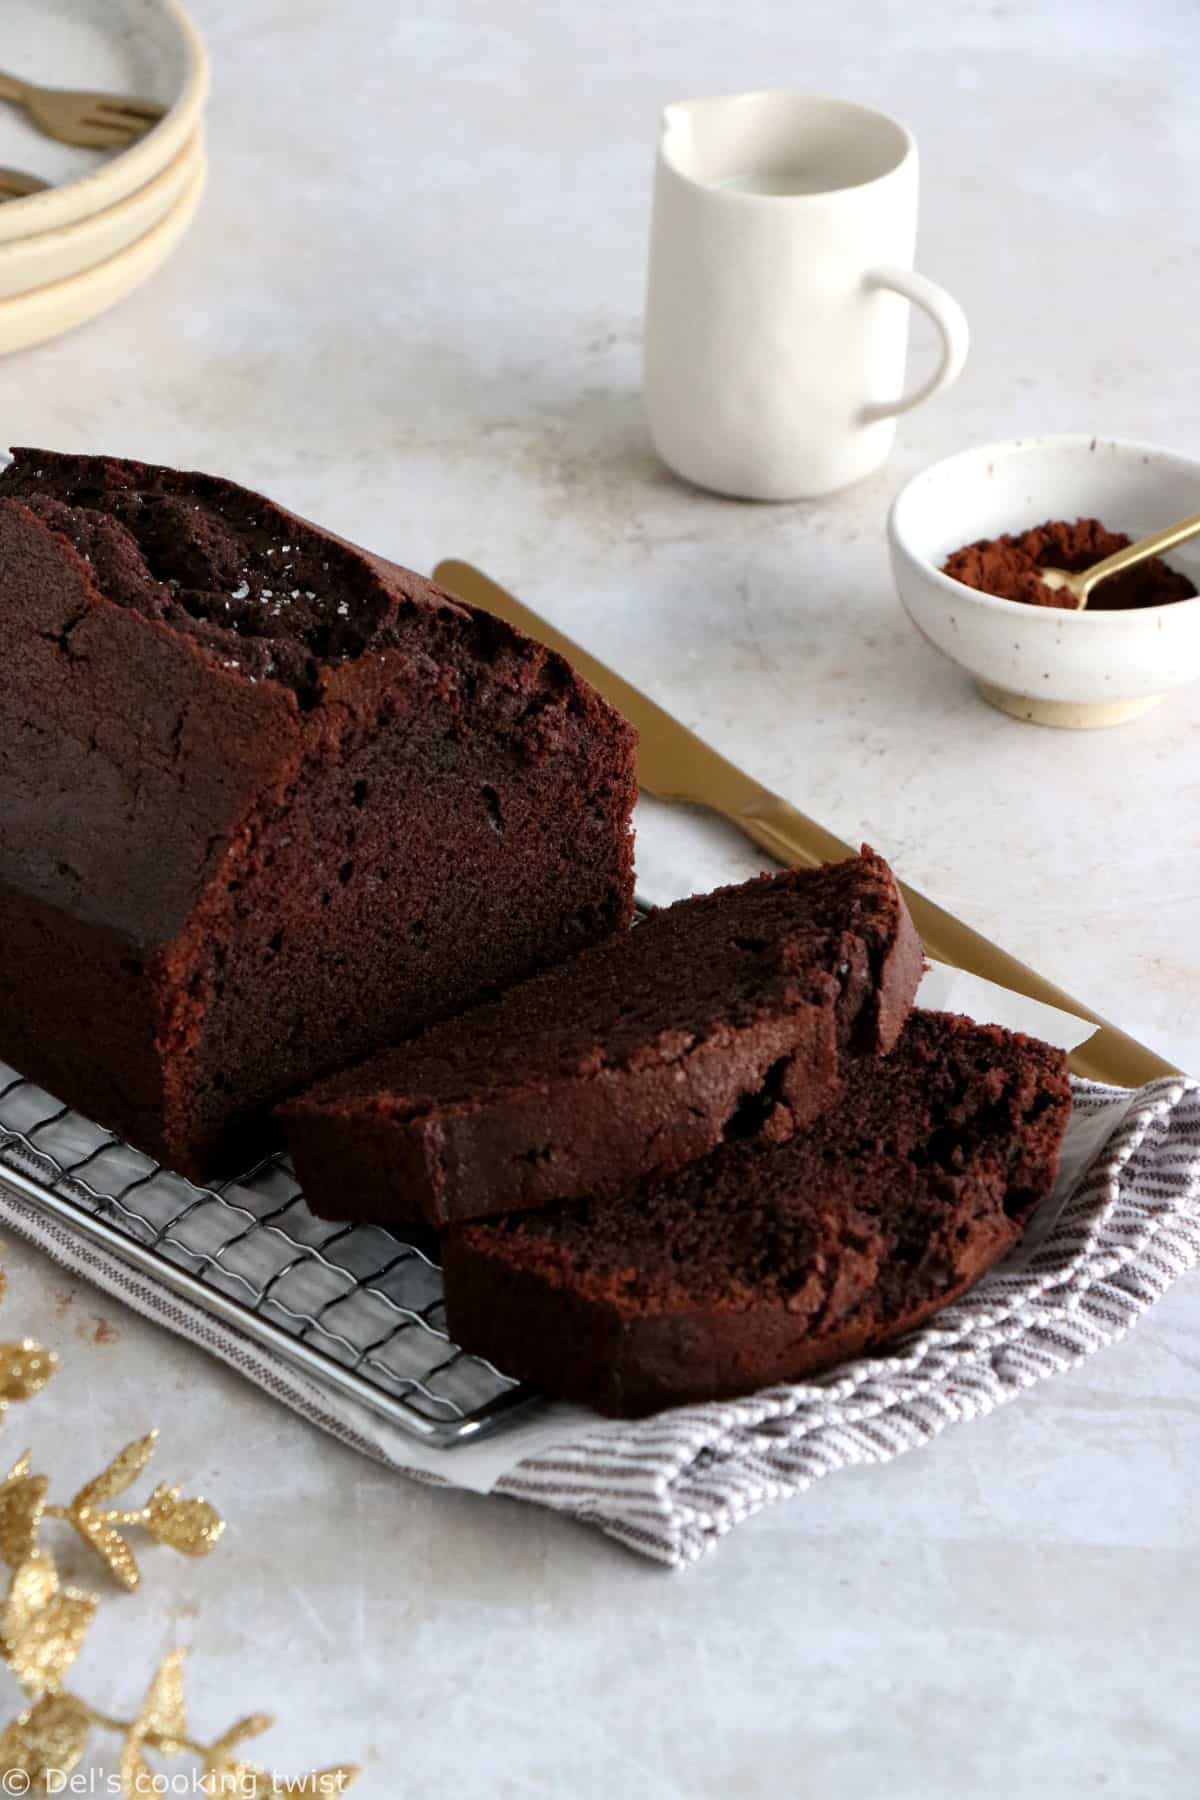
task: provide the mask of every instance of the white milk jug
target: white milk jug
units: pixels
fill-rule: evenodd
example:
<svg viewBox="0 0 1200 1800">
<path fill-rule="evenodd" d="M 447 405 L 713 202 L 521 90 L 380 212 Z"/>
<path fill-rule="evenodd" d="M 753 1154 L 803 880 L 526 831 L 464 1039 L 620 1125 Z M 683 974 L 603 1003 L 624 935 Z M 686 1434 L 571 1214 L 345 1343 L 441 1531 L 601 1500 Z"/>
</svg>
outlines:
<svg viewBox="0 0 1200 1800">
<path fill-rule="evenodd" d="M 656 172 L 645 339 L 645 390 L 651 433 L 660 456 L 679 476 L 722 494 L 765 500 L 816 497 L 863 478 L 886 460 L 898 417 L 949 385 L 963 368 L 968 346 L 966 318 L 949 294 L 912 270 L 917 222 L 918 162 L 915 141 L 900 124 L 868 108 L 832 99 L 768 92 L 688 101 L 665 108 Z M 917 391 L 902 395 L 910 301 L 925 309 L 943 340 L 940 367 Z"/>
</svg>

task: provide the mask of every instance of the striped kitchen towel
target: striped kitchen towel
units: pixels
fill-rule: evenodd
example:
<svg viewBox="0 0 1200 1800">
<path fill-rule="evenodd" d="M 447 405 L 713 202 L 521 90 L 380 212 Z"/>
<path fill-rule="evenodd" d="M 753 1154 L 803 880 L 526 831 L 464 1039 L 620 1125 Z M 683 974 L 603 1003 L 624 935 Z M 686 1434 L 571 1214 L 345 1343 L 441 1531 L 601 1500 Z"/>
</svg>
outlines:
<svg viewBox="0 0 1200 1800">
<path fill-rule="evenodd" d="M 427 1449 L 263 1346 L 15 1195 L 0 1191 L 0 1224 L 40 1245 L 61 1264 L 224 1360 L 324 1430 L 405 1476 L 530 1501 L 598 1528 L 631 1549 L 676 1568 L 697 1561 L 734 1525 L 769 1503 L 799 1496 L 818 1479 L 854 1465 L 886 1462 L 929 1441 L 949 1425 L 979 1416 L 1120 1338 L 1171 1283 L 1200 1260 L 1200 1083 L 1161 1079 L 1134 1093 L 1077 1081 L 1059 1186 L 1033 1220 L 1022 1247 L 967 1294 L 887 1353 L 858 1359 L 823 1377 L 728 1403 L 683 1408 L 633 1423 L 605 1422 L 578 1409 L 549 1405 L 475 1448 Z"/>
</svg>

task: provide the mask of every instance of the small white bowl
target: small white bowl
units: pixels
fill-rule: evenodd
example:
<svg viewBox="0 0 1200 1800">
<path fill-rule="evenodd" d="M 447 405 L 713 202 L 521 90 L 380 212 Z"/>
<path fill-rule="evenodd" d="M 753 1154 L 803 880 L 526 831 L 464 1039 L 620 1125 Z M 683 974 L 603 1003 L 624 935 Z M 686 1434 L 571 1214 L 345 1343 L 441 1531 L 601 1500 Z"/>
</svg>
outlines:
<svg viewBox="0 0 1200 1800">
<path fill-rule="evenodd" d="M 1135 538 L 1200 509 L 1200 461 L 1151 446 L 1075 434 L 1006 441 L 959 453 L 919 473 L 898 495 L 888 518 L 889 551 L 899 596 L 912 624 L 935 648 L 974 677 L 982 697 L 1018 719 L 1063 727 L 1097 727 L 1125 722 L 1155 706 L 1170 691 L 1200 677 L 1200 597 L 1155 607 L 1098 612 L 1042 608 L 981 593 L 941 573 L 948 555 L 965 545 L 1057 519 L 1092 517 Z M 1200 538 L 1171 551 L 1168 560 L 1200 586 Z"/>
</svg>

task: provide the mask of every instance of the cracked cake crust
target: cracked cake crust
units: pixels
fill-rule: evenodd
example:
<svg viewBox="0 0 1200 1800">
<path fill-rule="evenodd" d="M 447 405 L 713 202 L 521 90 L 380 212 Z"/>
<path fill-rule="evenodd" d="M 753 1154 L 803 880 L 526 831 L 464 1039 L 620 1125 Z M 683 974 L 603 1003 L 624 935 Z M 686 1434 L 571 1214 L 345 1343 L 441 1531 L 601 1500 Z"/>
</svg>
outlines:
<svg viewBox="0 0 1200 1800">
<path fill-rule="evenodd" d="M 635 789 L 633 730 L 560 658 L 410 572 L 356 548 L 229 481 L 117 460 L 19 450 L 0 478 L 0 643 L 8 676 L 0 693 L 0 1057 L 189 1176 L 229 1167 L 261 1148 L 270 1106 L 325 1073 L 629 924 L 632 901 L 630 818 Z"/>
</svg>

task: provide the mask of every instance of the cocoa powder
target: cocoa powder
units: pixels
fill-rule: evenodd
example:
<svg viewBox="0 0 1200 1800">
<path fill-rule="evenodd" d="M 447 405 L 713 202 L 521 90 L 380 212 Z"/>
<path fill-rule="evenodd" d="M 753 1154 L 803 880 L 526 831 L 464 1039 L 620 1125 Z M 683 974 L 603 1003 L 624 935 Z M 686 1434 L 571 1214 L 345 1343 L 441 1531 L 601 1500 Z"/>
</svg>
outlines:
<svg viewBox="0 0 1200 1800">
<path fill-rule="evenodd" d="M 948 558 L 942 572 L 981 592 L 1038 606 L 1074 610 L 1076 602 L 1068 590 L 1049 588 L 1039 577 L 1039 570 L 1050 566 L 1074 573 L 1087 569 L 1131 542 L 1127 535 L 1109 530 L 1099 521 L 1093 518 L 1070 521 L 1049 521 L 1024 532 L 976 542 L 959 549 Z M 1190 579 L 1158 558 L 1152 558 L 1099 584 L 1088 597 L 1088 611 L 1133 609 L 1178 601 L 1195 596 L 1198 590 Z"/>
</svg>

